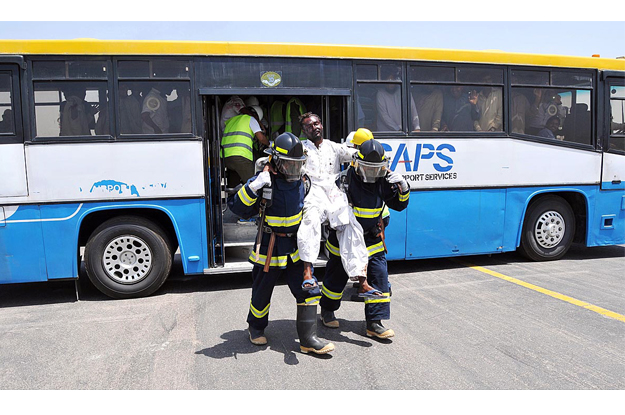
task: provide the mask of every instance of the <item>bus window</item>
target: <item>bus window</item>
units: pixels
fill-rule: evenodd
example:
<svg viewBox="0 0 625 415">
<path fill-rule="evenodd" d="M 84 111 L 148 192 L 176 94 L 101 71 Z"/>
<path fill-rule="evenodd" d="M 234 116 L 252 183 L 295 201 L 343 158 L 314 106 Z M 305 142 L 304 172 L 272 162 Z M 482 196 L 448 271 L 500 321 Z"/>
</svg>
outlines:
<svg viewBox="0 0 625 415">
<path fill-rule="evenodd" d="M 512 124 L 512 132 L 564 141 L 591 144 L 591 95 L 589 90 L 519 87 L 513 87 L 512 92 L 513 107 L 511 112 Z"/>
<path fill-rule="evenodd" d="M 190 88 L 189 82 L 159 81 L 119 81 L 118 106 L 119 110 L 120 134 L 169 134 L 192 133 L 191 115 Z"/>
<path fill-rule="evenodd" d="M 393 132 L 404 131 L 402 113 L 402 93 L 403 89 L 401 65 L 397 64 L 384 64 L 374 65 L 356 65 L 357 81 L 357 127 L 362 127 L 381 132 Z M 419 130 L 418 116 L 413 100 L 410 104 L 410 118 L 408 127 L 412 130 Z"/>
<path fill-rule="evenodd" d="M 0 73 L 0 134 L 15 134 L 14 123 L 14 119 L 12 106 L 11 75 L 9 74 Z"/>
<path fill-rule="evenodd" d="M 118 96 L 118 112 L 120 134 L 124 135 L 137 134 L 171 134 L 192 133 L 191 97 L 190 88 L 190 62 L 185 60 L 149 60 L 121 60 L 117 62 L 119 95 Z"/>
<path fill-rule="evenodd" d="M 611 109 L 610 130 L 609 149 L 612 150 L 625 151 L 625 86 L 611 86 L 610 91 L 610 105 Z"/>
<path fill-rule="evenodd" d="M 420 132 L 448 132 L 452 131 L 461 132 L 503 132 L 503 70 L 498 68 L 422 66 L 410 66 L 411 97 L 415 103 L 420 125 Z"/>
<path fill-rule="evenodd" d="M 86 82 L 68 81 L 58 82 L 34 82 L 35 117 L 36 135 L 40 137 L 81 136 L 108 135 L 108 110 L 107 82 L 91 81 Z"/>
</svg>

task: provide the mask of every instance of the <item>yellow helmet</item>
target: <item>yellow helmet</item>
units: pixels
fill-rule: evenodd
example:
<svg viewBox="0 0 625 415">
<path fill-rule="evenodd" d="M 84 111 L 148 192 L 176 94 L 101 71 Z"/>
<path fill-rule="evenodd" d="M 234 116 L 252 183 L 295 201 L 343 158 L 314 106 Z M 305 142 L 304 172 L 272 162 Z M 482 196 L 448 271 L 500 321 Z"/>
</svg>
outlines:
<svg viewBox="0 0 625 415">
<path fill-rule="evenodd" d="M 359 128 L 353 135 L 351 139 L 351 141 L 352 145 L 356 146 L 360 146 L 366 141 L 374 138 L 372 132 L 369 130 L 365 128 Z"/>
</svg>

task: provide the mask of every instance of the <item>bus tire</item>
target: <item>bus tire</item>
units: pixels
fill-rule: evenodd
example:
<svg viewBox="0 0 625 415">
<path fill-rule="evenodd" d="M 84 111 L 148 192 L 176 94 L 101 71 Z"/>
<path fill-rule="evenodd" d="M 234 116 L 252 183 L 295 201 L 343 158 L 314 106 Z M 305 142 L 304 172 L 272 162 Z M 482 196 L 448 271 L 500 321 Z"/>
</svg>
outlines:
<svg viewBox="0 0 625 415">
<path fill-rule="evenodd" d="M 127 216 L 120 216 L 106 221 L 95 230 L 90 237 L 85 247 L 84 258 L 87 274 L 92 283 L 103 293 L 113 298 L 132 298 L 149 296 L 162 286 L 169 274 L 172 266 L 172 251 L 165 232 L 154 223 L 141 217 Z"/>
<path fill-rule="evenodd" d="M 562 258 L 571 246 L 575 232 L 575 220 L 574 213 L 571 207 L 562 197 L 550 195 L 542 198 L 528 207 L 521 238 L 520 250 L 523 255 L 534 261 L 543 261 L 556 260 Z"/>
</svg>

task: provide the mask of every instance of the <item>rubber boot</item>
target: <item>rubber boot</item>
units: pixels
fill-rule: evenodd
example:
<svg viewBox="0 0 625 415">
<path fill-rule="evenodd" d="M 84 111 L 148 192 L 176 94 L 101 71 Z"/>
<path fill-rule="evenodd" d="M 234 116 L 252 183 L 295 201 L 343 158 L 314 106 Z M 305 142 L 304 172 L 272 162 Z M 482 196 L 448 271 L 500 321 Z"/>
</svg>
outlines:
<svg viewBox="0 0 625 415">
<path fill-rule="evenodd" d="M 303 353 L 307 353 L 312 352 L 318 354 L 325 354 L 334 350 L 334 344 L 324 342 L 318 338 L 316 334 L 317 328 L 317 305 L 301 305 L 297 304 L 297 318 L 296 325 L 300 344 L 300 348 Z"/>
<path fill-rule="evenodd" d="M 386 339 L 394 336 L 394 330 L 385 328 L 382 324 L 380 320 L 371 320 L 367 322 L 366 335 L 370 337 L 377 337 L 382 339 Z"/>
<path fill-rule="evenodd" d="M 322 306 L 321 311 L 321 316 L 323 325 L 330 328 L 339 328 L 339 323 L 335 316 L 333 311 L 325 310 Z"/>
</svg>

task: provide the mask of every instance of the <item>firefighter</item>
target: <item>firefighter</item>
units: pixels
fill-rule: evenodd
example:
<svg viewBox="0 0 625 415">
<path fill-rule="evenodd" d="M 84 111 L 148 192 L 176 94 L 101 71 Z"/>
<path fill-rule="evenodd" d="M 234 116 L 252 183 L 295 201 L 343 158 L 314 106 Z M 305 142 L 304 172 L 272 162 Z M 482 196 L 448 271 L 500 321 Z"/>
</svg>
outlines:
<svg viewBox="0 0 625 415">
<path fill-rule="evenodd" d="M 247 321 L 249 326 L 249 337 L 252 344 L 261 345 L 268 343 L 263 331 L 268 325 L 271 295 L 278 278 L 285 274 L 290 289 L 297 302 L 297 330 L 300 341 L 300 349 L 304 353 L 324 354 L 334 350 L 334 345 L 321 340 L 316 336 L 317 324 L 317 308 L 320 298 L 320 289 L 304 290 L 301 284 L 301 277 L 305 266 L 299 257 L 296 234 L 302 219 L 302 213 L 307 187 L 302 177 L 302 170 L 307 158 L 300 140 L 291 133 L 283 133 L 276 138 L 271 147 L 264 151 L 270 155 L 263 171 L 249 180 L 239 191 L 228 198 L 228 205 L 234 213 L 244 218 L 249 218 L 260 213 L 261 219 L 257 241 L 249 257 L 249 261 L 254 265 L 252 273 L 253 280 L 252 295 Z"/>
<path fill-rule="evenodd" d="M 373 288 L 382 292 L 382 297 L 365 297 L 366 336 L 385 339 L 394 336 L 394 330 L 383 327 L 382 320 L 390 320 L 390 295 L 384 236 L 384 230 L 390 219 L 385 207 L 400 211 L 406 208 L 409 200 L 410 188 L 405 179 L 399 174 L 388 170 L 388 160 L 381 144 L 375 140 L 370 132 L 365 131 L 369 134 L 355 134 L 351 141 L 359 151 L 354 156 L 354 160 L 341 180 L 341 186 L 346 191 L 351 206 L 356 217 L 363 229 L 369 257 L 368 262 L 367 280 Z M 323 325 L 332 328 L 338 328 L 340 324 L 333 313 L 338 309 L 348 277 L 343 268 L 340 257 L 339 243 L 335 232 L 331 231 L 326 243 L 326 247 L 330 253 L 322 289 L 321 314 Z"/>
</svg>

